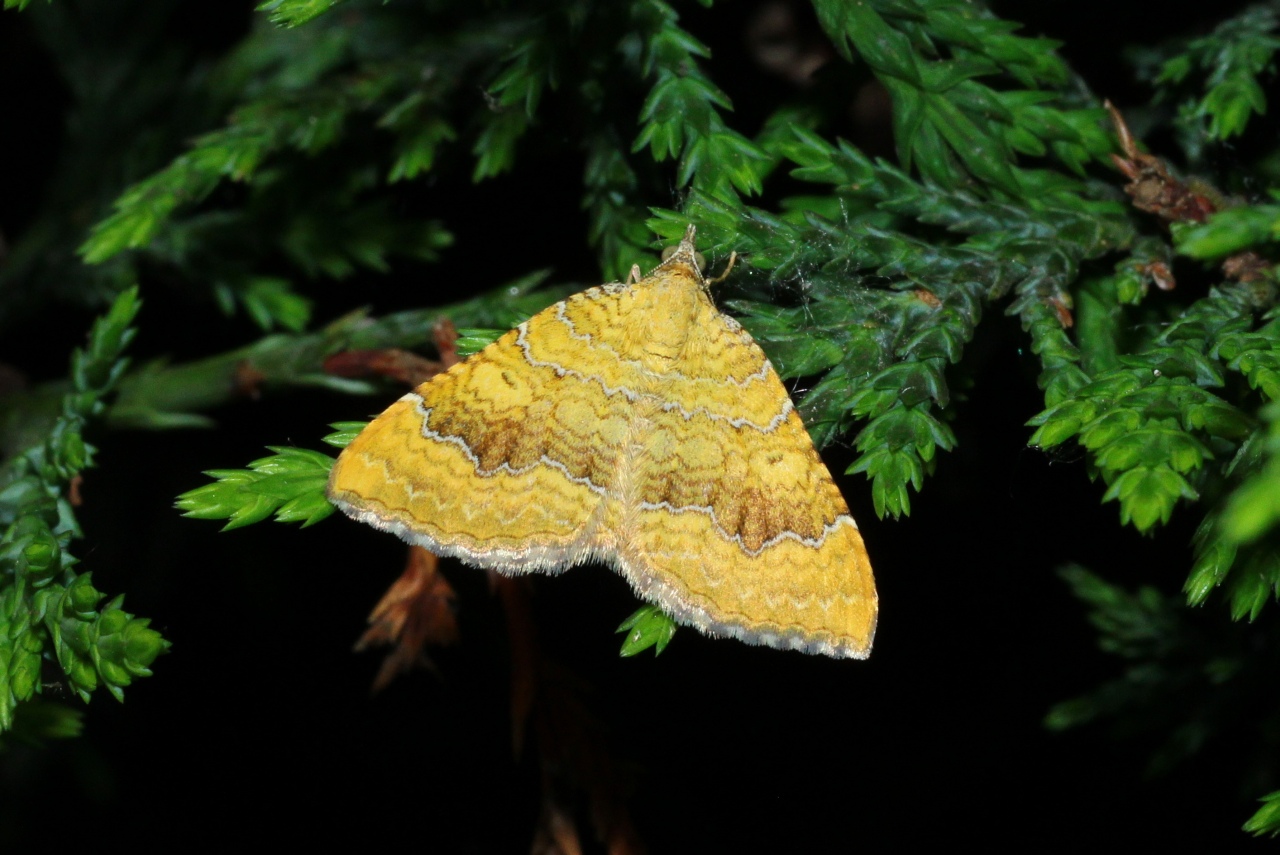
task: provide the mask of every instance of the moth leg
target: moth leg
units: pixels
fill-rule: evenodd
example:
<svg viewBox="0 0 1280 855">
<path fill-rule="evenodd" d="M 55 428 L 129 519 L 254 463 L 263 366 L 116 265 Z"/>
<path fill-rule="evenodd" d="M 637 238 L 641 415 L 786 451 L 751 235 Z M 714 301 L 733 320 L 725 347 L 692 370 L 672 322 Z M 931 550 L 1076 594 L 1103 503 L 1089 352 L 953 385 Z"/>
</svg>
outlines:
<svg viewBox="0 0 1280 855">
<path fill-rule="evenodd" d="M 720 275 L 707 281 L 707 286 L 715 285 L 725 280 L 729 275 L 735 265 L 736 259 L 736 251 L 732 252 L 725 268 Z"/>
</svg>

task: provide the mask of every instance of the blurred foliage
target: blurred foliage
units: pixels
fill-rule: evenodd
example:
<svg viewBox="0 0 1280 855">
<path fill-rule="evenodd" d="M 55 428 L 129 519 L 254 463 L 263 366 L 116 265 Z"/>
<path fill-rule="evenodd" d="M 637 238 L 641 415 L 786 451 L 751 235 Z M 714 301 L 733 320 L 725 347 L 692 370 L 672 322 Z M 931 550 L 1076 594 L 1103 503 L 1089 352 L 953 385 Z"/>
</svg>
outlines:
<svg viewBox="0 0 1280 855">
<path fill-rule="evenodd" d="M 1179 597 L 1167 595 L 1148 585 L 1132 593 L 1076 565 L 1059 571 L 1076 596 L 1089 607 L 1089 621 L 1097 631 L 1099 649 L 1125 663 L 1123 674 L 1080 697 L 1054 705 L 1046 717 L 1046 726 L 1056 731 L 1110 718 L 1117 736 L 1150 742 L 1148 768 L 1152 774 L 1164 774 L 1217 739 L 1247 734 L 1249 742 L 1275 751 L 1275 725 L 1280 723 L 1280 710 L 1270 709 L 1264 719 L 1256 719 L 1259 709 L 1242 702 L 1265 700 L 1271 692 L 1258 678 L 1273 664 L 1271 657 L 1250 656 L 1250 636 L 1244 627 L 1219 637 L 1203 632 L 1203 622 L 1187 610 Z M 1250 762 L 1265 767 L 1265 755 L 1257 754 Z"/>
<path fill-rule="evenodd" d="M 1277 28 L 1280 21 L 1280 10 L 1273 3 L 1260 3 L 1221 23 L 1211 33 L 1186 41 L 1165 46 L 1151 58 L 1148 74 L 1163 99 L 1177 102 L 1176 126 L 1184 153 L 1191 160 L 1196 161 L 1213 145 L 1244 134 L 1253 118 L 1266 114 L 1268 82 L 1274 83 L 1274 56 L 1280 44 Z"/>
<path fill-rule="evenodd" d="M 77 224 L 49 214 L 15 243 L 0 276 L 0 329 L 13 329 L 47 302 L 96 306 L 118 298 L 67 381 L 16 394 L 0 428 L 0 444 L 9 454 L 0 506 L 6 533 L 0 609 L 9 620 L 0 725 L 37 692 L 40 657 L 56 657 L 78 692 L 102 682 L 116 695 L 164 646 L 160 639 L 73 572 L 64 550 L 75 530 L 65 489 L 89 458 L 79 434 L 86 418 L 159 429 L 208 423 L 204 412 L 242 393 L 302 384 L 366 394 L 374 384 L 325 372 L 324 359 L 344 349 L 425 347 L 441 316 L 464 328 L 463 354 L 572 289 L 569 284 L 530 292 L 544 273 L 449 308 L 373 318 L 356 311 L 312 332 L 311 282 L 434 262 L 453 242 L 449 225 L 406 203 L 413 188 L 447 173 L 483 182 L 539 167 L 539 154 L 570 145 L 580 158 L 585 234 L 604 275 L 618 280 L 696 223 L 700 248 L 715 262 L 735 250 L 742 261 L 719 293 L 787 377 L 806 379 L 800 411 L 820 448 L 852 435 L 856 456 L 848 471 L 868 476 L 877 514 L 901 518 L 957 438 L 952 422 L 970 417 L 952 391 L 972 383 L 965 352 L 992 311 L 1017 316 L 1038 366 L 1044 410 L 1029 414 L 1033 447 L 1082 449 L 1101 502 L 1116 502 L 1118 524 L 1155 537 L 1179 513 L 1200 520 L 1185 594 L 1193 605 L 1222 599 L 1235 620 L 1265 621 L 1266 604 L 1279 594 L 1280 324 L 1275 293 L 1280 204 L 1226 194 L 1274 180 L 1280 152 L 1260 124 L 1275 81 L 1276 5 L 1255 5 L 1196 38 L 1136 51 L 1136 75 L 1154 86 L 1156 107 L 1140 111 L 1144 136 L 1177 139 L 1174 150 L 1154 152 L 1168 188 L 1179 182 L 1177 165 L 1214 172 L 1186 180 L 1211 211 L 1199 220 L 1157 216 L 1126 198 L 1110 157 L 1120 147 L 1101 100 L 1044 38 L 1028 37 L 978 4 L 953 0 L 814 0 L 817 21 L 833 53 L 813 84 L 766 105 L 758 129 L 739 129 L 709 50 L 668 2 L 480 4 L 284 0 L 262 3 L 249 31 L 207 65 L 149 53 L 145 27 L 110 46 L 127 72 L 101 81 L 90 58 L 108 49 L 65 22 L 90 12 L 67 0 L 26 9 L 79 98 L 48 209 L 93 212 Z M 1250 670 L 1235 659 L 1195 656 L 1179 605 L 1149 590 L 1132 595 L 1077 569 L 1067 579 L 1091 607 L 1105 648 L 1127 662 L 1124 677 L 1051 713 L 1053 727 L 1203 702 Z M 180 287 L 223 313 L 244 312 L 265 335 L 237 350 L 185 365 L 151 364 L 126 374 L 117 354 L 136 305 L 133 281 Z M 243 525 L 269 517 L 312 524 L 330 513 L 322 494 L 328 455 L 279 447 L 244 470 L 221 470 L 179 501 L 186 514 Z M 840 136 L 856 88 L 873 87 L 890 101 L 895 158 L 877 158 Z M 1219 716 L 1189 716 L 1159 757 L 1185 756 L 1208 742 Z M 671 636 L 659 615 L 637 613 L 626 628 L 660 650 Z M 159 102 L 184 105 L 160 126 L 139 119 Z M 1271 798 L 1249 829 L 1276 831 Z M 652 205 L 680 191 L 678 210 Z"/>
</svg>

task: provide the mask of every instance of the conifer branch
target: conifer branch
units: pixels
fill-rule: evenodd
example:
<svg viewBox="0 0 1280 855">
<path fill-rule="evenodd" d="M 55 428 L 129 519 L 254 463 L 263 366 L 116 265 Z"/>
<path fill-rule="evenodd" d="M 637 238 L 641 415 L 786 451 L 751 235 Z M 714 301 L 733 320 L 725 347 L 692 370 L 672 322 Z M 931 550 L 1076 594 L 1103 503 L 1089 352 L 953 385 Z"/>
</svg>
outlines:
<svg viewBox="0 0 1280 855">
<path fill-rule="evenodd" d="M 169 645 L 145 620 L 124 611 L 122 595 L 103 604 L 106 595 L 94 588 L 91 573 L 75 570 L 78 561 L 69 552 L 70 543 L 81 535 L 75 516 L 74 484 L 83 470 L 94 465 L 95 450 L 81 435 L 89 421 L 100 416 L 128 364 L 121 354 L 134 335 L 132 322 L 140 306 L 136 287 L 121 294 L 109 311 L 94 324 L 86 349 L 72 355 L 71 388 L 61 399 L 61 413 L 40 443 L 25 449 L 0 469 L 0 524 L 7 526 L 0 540 L 0 734 L 14 727 L 18 710 L 44 690 L 42 670 L 46 662 L 56 662 L 75 694 L 85 701 L 101 685 L 118 700 L 123 700 L 123 689 L 139 677 L 151 675 L 150 665 Z M 70 735 L 77 731 L 76 714 L 44 707 L 33 721 L 38 729 L 31 736 Z"/>
</svg>

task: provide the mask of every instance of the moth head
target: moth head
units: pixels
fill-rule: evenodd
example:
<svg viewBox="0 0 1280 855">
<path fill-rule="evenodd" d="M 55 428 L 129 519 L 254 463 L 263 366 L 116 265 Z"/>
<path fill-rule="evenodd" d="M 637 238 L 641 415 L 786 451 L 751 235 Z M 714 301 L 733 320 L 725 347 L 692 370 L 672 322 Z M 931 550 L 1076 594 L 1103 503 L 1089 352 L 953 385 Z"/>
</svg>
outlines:
<svg viewBox="0 0 1280 855">
<path fill-rule="evenodd" d="M 707 264 L 704 256 L 695 249 L 694 242 L 696 227 L 690 223 L 681 242 L 677 246 L 664 248 L 662 255 L 662 266 L 672 263 L 682 262 L 695 268 L 699 282 L 705 288 L 720 282 L 725 279 L 733 268 L 736 258 L 736 252 L 731 254 L 726 267 L 720 275 L 708 280 L 704 276 Z"/>
<path fill-rule="evenodd" d="M 661 259 L 664 263 L 668 261 L 678 253 L 681 249 L 682 245 L 664 247 L 661 255 Z M 695 250 L 691 254 L 699 272 L 705 272 L 706 268 L 706 260 L 702 253 Z"/>
</svg>

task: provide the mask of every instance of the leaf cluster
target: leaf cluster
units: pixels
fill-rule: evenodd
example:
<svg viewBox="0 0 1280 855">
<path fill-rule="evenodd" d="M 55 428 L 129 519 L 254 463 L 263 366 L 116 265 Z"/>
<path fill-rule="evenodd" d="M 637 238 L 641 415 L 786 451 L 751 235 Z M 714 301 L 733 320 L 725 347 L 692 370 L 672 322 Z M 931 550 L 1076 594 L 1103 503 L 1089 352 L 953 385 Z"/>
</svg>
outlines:
<svg viewBox="0 0 1280 855">
<path fill-rule="evenodd" d="M 228 519 L 224 531 L 259 522 L 273 515 L 277 522 L 299 522 L 305 528 L 328 517 L 335 509 L 323 494 L 334 459 L 320 452 L 288 447 L 271 449 L 274 455 L 251 462 L 247 470 L 213 470 L 205 473 L 215 482 L 189 491 L 178 498 L 176 505 L 188 517 L 199 519 Z M 345 447 L 365 424 L 356 422 L 333 424 L 336 432 L 325 437 L 324 442 L 339 448 Z"/>
<path fill-rule="evenodd" d="M 88 423 L 105 409 L 104 399 L 116 386 L 129 363 L 120 355 L 135 333 L 131 324 L 140 306 L 137 288 L 123 292 L 108 312 L 95 323 L 85 349 L 74 352 L 71 367 L 72 388 L 62 399 L 62 413 L 42 440 L 0 467 L 0 523 L 5 529 L 0 541 L 0 733 L 13 727 L 18 706 L 42 693 L 48 683 L 46 668 L 55 663 L 67 687 L 85 701 L 100 684 L 118 700 L 123 700 L 123 689 L 139 677 L 150 676 L 152 661 L 169 645 L 145 620 L 124 610 L 122 595 L 103 602 L 107 596 L 93 587 L 91 572 L 80 572 L 68 547 L 80 533 L 74 513 L 74 483 L 84 469 L 93 466 L 94 448 L 83 437 Z M 77 729 L 72 715 L 46 708 L 33 719 L 36 735 L 72 735 Z"/>
<path fill-rule="evenodd" d="M 437 221 L 404 216 L 380 187 L 416 177 L 431 168 L 438 146 L 457 136 L 440 102 L 462 82 L 484 49 L 457 45 L 445 56 L 437 44 L 412 44 L 394 38 L 374 44 L 366 27 L 348 27 L 335 20 L 295 31 L 280 30 L 264 21 L 212 75 L 222 100 L 234 103 L 224 127 L 199 135 L 189 149 L 121 194 L 79 249 L 87 264 L 160 265 L 176 277 L 200 282 L 226 313 L 240 306 L 263 331 L 278 327 L 300 332 L 309 322 L 312 302 L 298 290 L 298 278 L 348 279 L 363 269 L 386 273 L 395 258 L 431 262 L 453 239 Z M 333 3 L 316 4 L 270 4 L 277 19 L 295 25 L 320 14 Z M 426 56 L 440 63 L 440 74 L 423 75 Z"/>
</svg>

